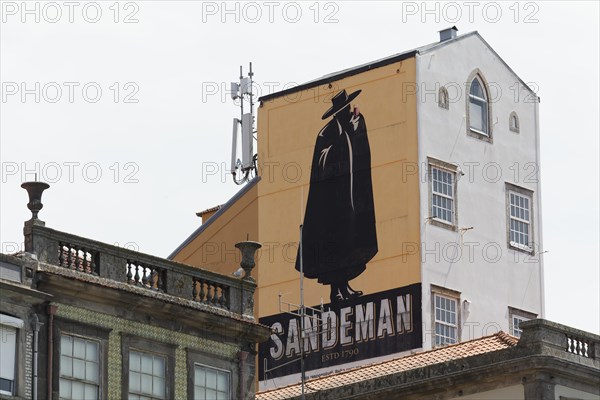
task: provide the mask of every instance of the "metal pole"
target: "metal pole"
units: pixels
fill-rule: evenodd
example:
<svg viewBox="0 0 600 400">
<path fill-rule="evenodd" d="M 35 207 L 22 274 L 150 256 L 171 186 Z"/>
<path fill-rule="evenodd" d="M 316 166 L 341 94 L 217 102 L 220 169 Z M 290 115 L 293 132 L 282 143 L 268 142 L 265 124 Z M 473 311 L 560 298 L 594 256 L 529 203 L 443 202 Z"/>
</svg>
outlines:
<svg viewBox="0 0 600 400">
<path fill-rule="evenodd" d="M 253 89 L 252 87 L 253 79 L 252 62 L 250 62 L 249 65 L 249 73 L 248 75 L 250 79 L 250 91 L 249 95 L 250 99 L 250 114 L 253 115 Z M 251 133 L 253 130 L 252 128 Z"/>
<path fill-rule="evenodd" d="M 239 76 L 240 82 L 240 106 L 240 121 L 244 120 L 243 119 L 243 100 L 242 85 L 243 75 L 242 66 L 240 66 L 240 78 Z"/>
<path fill-rule="evenodd" d="M 300 267 L 300 311 L 301 324 L 300 345 L 301 367 L 301 399 L 304 400 L 305 398 L 305 382 L 306 378 L 305 374 L 304 355 L 304 345 L 305 323 L 305 308 L 303 294 L 303 261 L 302 238 L 302 233 L 303 225 L 300 225 L 300 241 L 299 245 Z"/>
</svg>

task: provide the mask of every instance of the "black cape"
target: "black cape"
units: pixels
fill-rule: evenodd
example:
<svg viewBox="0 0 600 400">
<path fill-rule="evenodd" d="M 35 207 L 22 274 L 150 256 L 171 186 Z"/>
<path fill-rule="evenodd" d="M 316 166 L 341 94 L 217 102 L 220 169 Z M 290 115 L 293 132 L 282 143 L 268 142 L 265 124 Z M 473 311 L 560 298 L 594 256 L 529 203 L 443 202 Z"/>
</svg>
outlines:
<svg viewBox="0 0 600 400">
<path fill-rule="evenodd" d="M 371 173 L 371 159 L 366 124 L 363 116 L 360 114 L 348 121 L 340 121 L 335 116 L 318 134 L 315 145 L 311 169 L 310 185 L 302 233 L 303 271 L 307 278 L 316 279 L 323 284 L 342 281 L 348 282 L 362 273 L 366 268 L 366 263 L 372 259 L 378 250 Z M 299 248 L 295 268 L 300 271 L 300 250 Z"/>
</svg>

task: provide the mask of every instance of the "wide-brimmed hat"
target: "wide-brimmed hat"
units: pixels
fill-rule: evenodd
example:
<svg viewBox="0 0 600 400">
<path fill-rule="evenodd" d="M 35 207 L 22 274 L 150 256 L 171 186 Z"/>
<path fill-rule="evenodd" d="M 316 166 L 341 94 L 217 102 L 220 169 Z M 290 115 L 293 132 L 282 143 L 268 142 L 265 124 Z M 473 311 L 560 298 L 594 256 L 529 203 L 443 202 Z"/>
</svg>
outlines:
<svg viewBox="0 0 600 400">
<path fill-rule="evenodd" d="M 347 95 L 346 90 L 342 90 L 333 97 L 332 100 L 333 106 L 329 109 L 328 109 L 322 117 L 322 119 L 325 119 L 336 113 L 342 109 L 346 106 L 361 93 L 361 90 L 357 90 L 349 95 Z"/>
</svg>

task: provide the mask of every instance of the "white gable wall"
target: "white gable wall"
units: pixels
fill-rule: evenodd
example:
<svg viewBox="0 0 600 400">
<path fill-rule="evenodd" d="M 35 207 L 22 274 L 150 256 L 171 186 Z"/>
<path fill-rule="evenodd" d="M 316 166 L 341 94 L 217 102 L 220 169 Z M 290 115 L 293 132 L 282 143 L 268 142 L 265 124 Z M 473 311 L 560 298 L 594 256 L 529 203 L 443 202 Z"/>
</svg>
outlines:
<svg viewBox="0 0 600 400">
<path fill-rule="evenodd" d="M 533 191 L 533 235 L 536 252 L 543 250 L 539 198 L 539 152 L 536 97 L 519 83 L 518 79 L 476 34 L 455 40 L 417 56 L 418 118 L 420 189 L 420 211 L 422 218 L 421 243 L 423 298 L 424 349 L 431 348 L 431 335 L 432 327 L 430 284 L 461 292 L 460 300 L 470 300 L 470 313 L 461 315 L 462 326 L 461 341 L 493 333 L 500 329 L 509 333 L 508 306 L 542 315 L 541 263 L 539 254 L 532 255 L 509 248 L 507 238 L 507 218 L 505 181 Z M 474 228 L 463 233 L 436 226 L 428 222 L 430 194 L 427 166 L 428 157 L 458 165 L 465 175 L 459 177 L 456 184 L 457 228 Z M 492 143 L 467 135 L 465 85 L 468 78 L 478 68 L 492 89 Z M 440 85 L 447 86 L 450 96 L 449 110 L 438 107 L 437 90 Z M 509 131 L 509 116 L 514 110 L 520 119 L 520 134 Z M 515 99 L 515 84 L 520 84 L 519 99 Z M 494 93 L 494 88 L 500 88 L 501 92 Z M 457 88 L 462 88 L 457 99 Z"/>
</svg>

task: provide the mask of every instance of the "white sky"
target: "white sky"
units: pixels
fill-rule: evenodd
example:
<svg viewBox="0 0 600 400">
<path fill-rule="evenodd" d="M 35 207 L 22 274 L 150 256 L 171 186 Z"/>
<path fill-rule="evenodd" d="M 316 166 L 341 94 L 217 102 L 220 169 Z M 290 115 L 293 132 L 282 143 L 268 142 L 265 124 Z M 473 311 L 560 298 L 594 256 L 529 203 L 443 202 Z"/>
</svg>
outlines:
<svg viewBox="0 0 600 400">
<path fill-rule="evenodd" d="M 78 1 L 73 4 L 27 1 L 28 15 L 20 2 L 1 1 L 2 21 L 0 32 L 0 78 L 3 98 L 0 104 L 1 182 L 0 212 L 2 252 L 14 252 L 22 247 L 22 222 L 30 218 L 25 191 L 19 187 L 22 181 L 33 180 L 37 162 L 39 178 L 52 184 L 44 196 L 40 217 L 52 228 L 166 257 L 200 224 L 195 212 L 224 202 L 240 188 L 220 175 L 206 175 L 207 170 L 228 161 L 230 153 L 231 120 L 239 111 L 224 91 L 239 76 L 239 66 L 253 62 L 255 78 L 263 94 L 438 40 L 437 31 L 456 24 L 461 35 L 476 29 L 525 82 L 534 82 L 541 97 L 541 159 L 547 319 L 599 333 L 599 283 L 598 142 L 599 2 L 428 2 L 426 14 L 423 2 L 281 2 L 227 3 L 228 15 L 222 2 L 178 1 L 92 2 Z M 93 102 L 98 86 L 103 93 Z M 22 99 L 22 88 L 32 91 Z M 127 95 L 138 103 L 124 102 Z M 54 102 L 59 87 L 63 95 Z"/>
</svg>

